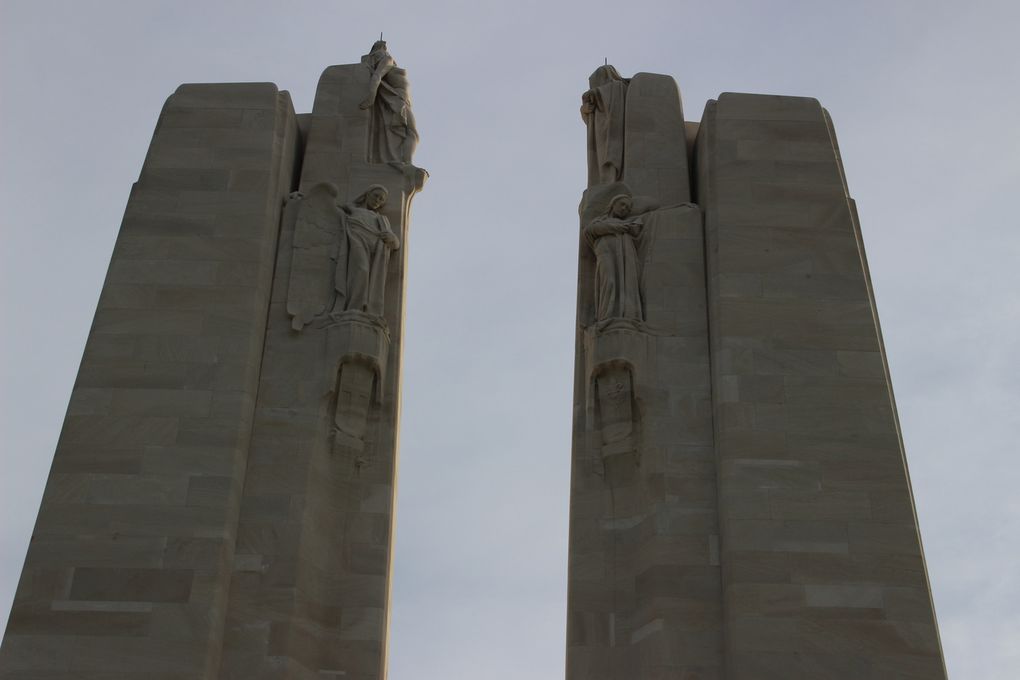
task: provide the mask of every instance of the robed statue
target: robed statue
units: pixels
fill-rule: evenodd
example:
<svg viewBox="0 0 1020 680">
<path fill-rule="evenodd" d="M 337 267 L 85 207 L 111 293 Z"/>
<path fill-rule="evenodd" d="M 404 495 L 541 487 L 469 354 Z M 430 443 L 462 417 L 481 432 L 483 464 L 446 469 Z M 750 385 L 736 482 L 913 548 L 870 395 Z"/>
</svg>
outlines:
<svg viewBox="0 0 1020 680">
<path fill-rule="evenodd" d="M 585 239 L 594 252 L 596 261 L 595 280 L 595 293 L 596 321 L 611 319 L 625 319 L 643 322 L 643 307 L 641 291 L 641 261 L 639 256 L 638 241 L 643 229 L 643 215 L 632 215 L 633 199 L 629 193 L 620 193 L 611 198 L 606 212 L 596 217 L 585 226 L 583 232 Z"/>
<path fill-rule="evenodd" d="M 377 184 L 371 185 L 350 204 L 337 205 L 337 188 L 328 182 L 316 185 L 305 195 L 296 193 L 290 197 L 301 201 L 295 227 L 287 308 L 294 329 L 299 330 L 316 319 L 351 312 L 361 313 L 381 320 L 383 316 L 388 262 L 391 251 L 400 248 L 400 240 L 381 211 L 389 197 L 386 188 Z"/>
<path fill-rule="evenodd" d="M 368 149 L 369 161 L 377 163 L 410 163 L 418 141 L 418 135 L 412 110 L 408 77 L 405 69 L 399 68 L 387 50 L 386 41 L 379 40 L 373 46 L 370 53 L 362 58 L 362 64 L 371 71 L 368 94 L 360 105 L 360 109 L 371 109 L 371 116 Z"/>
<path fill-rule="evenodd" d="M 587 126 L 589 170 L 589 184 L 608 183 L 620 180 L 623 172 L 624 144 L 624 118 L 628 80 L 623 78 L 611 64 L 597 68 L 589 78 L 590 89 L 582 95 L 581 115 Z"/>
<path fill-rule="evenodd" d="M 391 228 L 387 217 L 379 212 L 387 200 L 388 192 L 381 184 L 371 186 L 350 205 L 342 206 L 342 227 L 336 261 L 334 312 L 357 311 L 382 317 L 388 260 L 390 251 L 400 248 L 400 241 Z"/>
</svg>

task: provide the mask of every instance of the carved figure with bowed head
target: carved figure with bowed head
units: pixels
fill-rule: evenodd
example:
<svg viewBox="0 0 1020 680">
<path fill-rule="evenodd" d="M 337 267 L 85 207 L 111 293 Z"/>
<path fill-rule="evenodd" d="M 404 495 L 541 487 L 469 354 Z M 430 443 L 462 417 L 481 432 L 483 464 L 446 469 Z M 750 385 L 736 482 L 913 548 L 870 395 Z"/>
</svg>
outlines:
<svg viewBox="0 0 1020 680">
<path fill-rule="evenodd" d="M 380 213 L 388 198 L 388 191 L 382 185 L 374 184 L 367 188 L 352 204 L 342 206 L 342 228 L 337 256 L 335 283 L 336 295 L 333 312 L 353 310 L 382 317 L 389 252 L 400 247 L 400 240 L 390 227 L 388 219 Z"/>
<path fill-rule="evenodd" d="M 633 199 L 629 194 L 618 194 L 611 199 L 606 212 L 592 220 L 584 229 L 584 235 L 596 258 L 595 287 L 596 321 L 617 318 L 643 321 L 643 314 L 640 287 L 641 272 L 636 239 L 640 234 L 643 226 L 642 215 L 632 215 Z"/>
<path fill-rule="evenodd" d="M 371 70 L 368 95 L 360 104 L 360 109 L 371 109 L 372 113 L 369 141 L 369 161 L 382 163 L 390 162 L 410 163 L 418 141 L 418 135 L 412 109 L 406 69 L 399 68 L 387 49 L 385 41 L 380 40 L 374 44 L 369 55 L 364 56 L 361 62 Z"/>
<path fill-rule="evenodd" d="M 590 89 L 582 95 L 581 115 L 587 126 L 589 173 L 589 184 L 606 183 L 619 180 L 623 170 L 624 142 L 624 112 L 629 79 L 624 79 L 612 65 L 598 67 L 589 78 Z"/>
</svg>

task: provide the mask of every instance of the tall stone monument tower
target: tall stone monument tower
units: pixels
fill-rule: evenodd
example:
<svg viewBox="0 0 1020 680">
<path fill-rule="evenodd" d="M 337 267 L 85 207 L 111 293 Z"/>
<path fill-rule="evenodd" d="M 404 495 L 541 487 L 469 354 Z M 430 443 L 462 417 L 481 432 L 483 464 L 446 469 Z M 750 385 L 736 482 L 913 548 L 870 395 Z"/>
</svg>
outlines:
<svg viewBox="0 0 1020 680">
<path fill-rule="evenodd" d="M 382 680 L 386 674 L 386 645 L 409 206 L 427 174 L 410 163 L 418 139 L 406 76 L 380 40 L 358 64 L 330 67 L 322 74 L 311 114 L 295 114 L 288 95 L 271 84 L 183 85 L 168 99 L 130 199 L 74 389 L 0 654 L 0 680 Z M 588 135 L 588 186 L 581 199 L 567 635 L 567 680 L 865 680 L 946 678 L 863 243 L 828 115 L 813 98 L 728 94 L 708 103 L 700 125 L 685 123 L 677 85 L 667 76 L 641 73 L 627 80 L 609 65 L 596 69 L 581 104 Z"/>
<path fill-rule="evenodd" d="M 382 679 L 385 665 L 406 253 L 410 202 L 427 175 L 410 163 L 417 139 L 406 76 L 380 40 L 358 64 L 328 67 L 320 78 L 312 114 L 295 115 L 289 96 L 271 84 L 183 85 L 167 100 L 126 212 L 70 403 L 0 655 L 0 677 L 5 680 Z"/>
<path fill-rule="evenodd" d="M 581 106 L 588 133 L 588 187 L 581 200 L 568 600 L 567 680 L 857 680 L 946 678 L 898 424 L 859 225 L 847 188 L 831 121 L 816 99 L 727 93 L 708 103 L 700 124 L 685 124 L 677 86 L 669 76 L 641 73 L 625 80 L 611 65 L 593 72 Z"/>
</svg>

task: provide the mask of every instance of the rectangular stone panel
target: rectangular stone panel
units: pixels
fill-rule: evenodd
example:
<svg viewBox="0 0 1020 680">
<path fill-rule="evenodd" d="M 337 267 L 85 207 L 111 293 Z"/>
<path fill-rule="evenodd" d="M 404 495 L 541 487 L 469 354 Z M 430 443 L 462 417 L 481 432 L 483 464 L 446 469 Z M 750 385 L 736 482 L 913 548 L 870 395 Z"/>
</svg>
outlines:
<svg viewBox="0 0 1020 680">
<path fill-rule="evenodd" d="M 235 534 L 257 387 L 282 201 L 293 182 L 297 129 L 289 96 L 268 83 L 181 86 L 165 103 L 137 184 L 133 187 L 70 402 L 0 656 L 0 678 L 213 678 L 218 667 Z"/>
<path fill-rule="evenodd" d="M 771 678 L 838 678 L 945 677 L 932 605 L 861 236 L 827 114 L 814 99 L 726 93 L 708 104 L 697 137 L 698 199 L 705 212 L 714 430 L 718 469 L 726 677 L 732 680 Z"/>
</svg>

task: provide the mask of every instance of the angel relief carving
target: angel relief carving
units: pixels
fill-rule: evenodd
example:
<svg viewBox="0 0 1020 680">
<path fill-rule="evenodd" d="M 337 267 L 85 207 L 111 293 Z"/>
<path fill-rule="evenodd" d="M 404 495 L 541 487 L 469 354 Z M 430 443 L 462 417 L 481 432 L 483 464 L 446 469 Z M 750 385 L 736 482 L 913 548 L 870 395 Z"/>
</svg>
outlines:
<svg viewBox="0 0 1020 680">
<path fill-rule="evenodd" d="M 291 267 L 287 297 L 287 311 L 294 331 L 301 332 L 307 327 L 326 331 L 327 362 L 335 367 L 334 377 L 326 390 L 333 404 L 333 444 L 362 451 L 371 408 L 379 403 L 389 348 L 389 335 L 384 316 L 384 308 L 388 263 L 392 252 L 400 247 L 400 240 L 381 211 L 388 198 L 387 188 L 377 184 L 370 185 L 350 204 L 337 204 L 338 190 L 334 184 L 320 183 L 305 194 L 293 193 L 289 200 L 297 203 Z"/>
<path fill-rule="evenodd" d="M 390 227 L 388 219 L 380 212 L 388 198 L 388 190 L 380 184 L 371 185 L 349 205 L 337 205 L 337 188 L 333 184 L 323 183 L 313 187 L 307 195 L 297 194 L 290 197 L 301 201 L 294 233 L 293 254 L 287 305 L 294 330 L 301 330 L 315 319 L 348 311 L 359 312 L 382 319 L 387 270 L 390 251 L 400 248 L 400 240 Z"/>
</svg>

